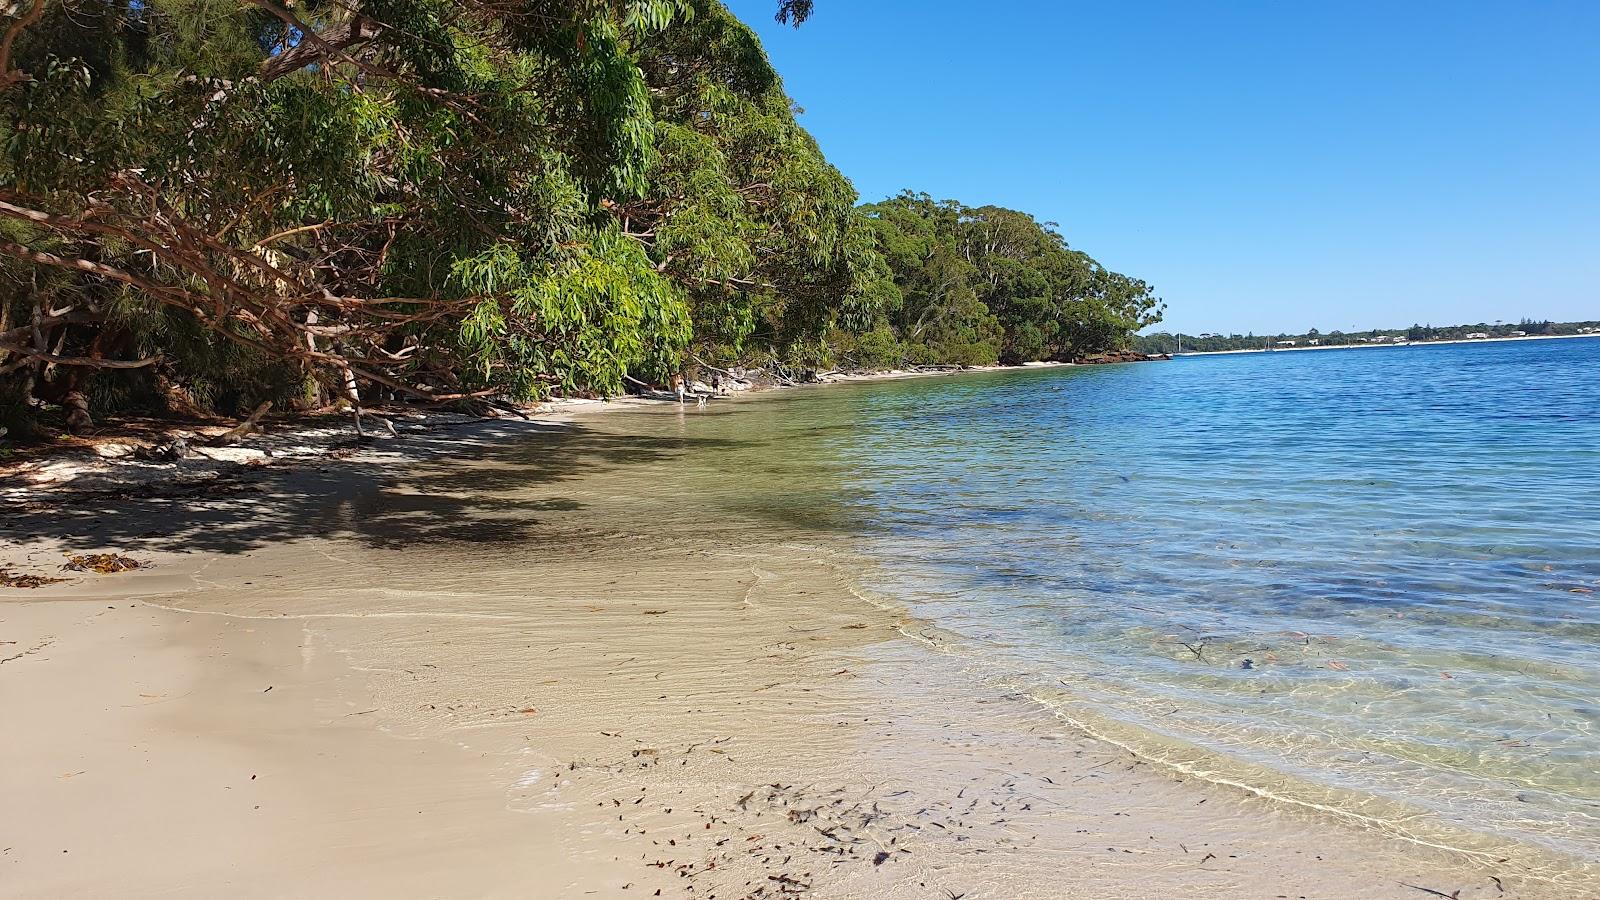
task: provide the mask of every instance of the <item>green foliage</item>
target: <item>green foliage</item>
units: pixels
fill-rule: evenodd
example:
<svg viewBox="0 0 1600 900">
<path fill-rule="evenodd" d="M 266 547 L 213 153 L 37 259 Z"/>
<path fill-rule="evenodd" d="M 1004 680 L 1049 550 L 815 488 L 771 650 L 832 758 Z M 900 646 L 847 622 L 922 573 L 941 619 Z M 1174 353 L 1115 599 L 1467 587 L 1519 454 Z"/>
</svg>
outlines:
<svg viewBox="0 0 1600 900">
<path fill-rule="evenodd" d="M 1116 345 L 1159 314 L 1146 284 L 1104 270 L 1025 214 L 991 207 L 973 209 L 909 194 L 867 208 L 805 130 L 755 34 L 715 0 L 361 0 L 348 4 L 197 0 L 80 0 L 47 3 L 43 19 L 23 31 L 0 88 L 0 332 L 12 335 L 0 358 L 12 413 L 79 391 L 102 413 L 184 396 L 204 408 L 228 411 L 261 399 L 308 403 L 377 395 L 428 399 L 620 392 L 627 377 L 662 381 L 693 357 L 888 366 L 916 360 L 969 364 L 1065 355 Z M 811 13 L 811 2 L 780 2 L 779 19 L 798 23 Z M 71 312 L 35 332 L 17 326 L 54 310 Z"/>
<path fill-rule="evenodd" d="M 1020 212 L 997 207 L 973 208 L 909 192 L 863 208 L 871 221 L 897 297 L 881 304 L 887 321 L 915 361 L 973 365 L 1075 357 L 1125 346 L 1137 330 L 1160 320 L 1161 303 L 1144 282 L 1106 270 L 1087 255 L 1071 249 L 1053 227 Z"/>
<path fill-rule="evenodd" d="M 814 140 L 795 121 L 793 106 L 753 32 L 715 1 L 691 0 L 688 14 L 639 47 L 640 66 L 653 90 L 659 158 L 651 172 L 647 200 L 622 206 L 624 227 L 649 246 L 652 259 L 687 291 L 701 345 L 784 355 L 816 343 L 834 324 L 869 328 L 886 297 L 875 285 L 883 274 L 865 222 L 855 208 L 856 191 L 824 158 Z"/>
<path fill-rule="evenodd" d="M 78 311 L 80 320 L 52 328 L 46 346 L 71 354 L 160 355 L 161 366 L 119 370 L 77 369 L 45 393 L 113 379 L 93 392 L 113 404 L 147 393 L 159 376 L 175 378 L 201 406 L 220 406 L 225 383 L 262 395 L 302 393 L 308 376 L 340 396 L 352 378 L 370 391 L 425 396 L 621 391 L 626 374 L 658 380 L 681 368 L 691 338 L 715 354 L 801 352 L 839 322 L 868 328 L 886 299 L 883 270 L 850 187 L 803 130 L 755 35 L 715 0 L 468 0 L 362 0 L 354 4 L 217 3 L 213 0 L 86 0 L 49 4 L 43 21 L 22 33 L 0 123 L 0 192 L 18 211 L 0 217 L 0 237 L 15 244 L 4 267 L 7 324 L 58 306 Z M 21 359 L 32 392 L 58 371 Z M 809 4 L 788 4 L 786 16 L 803 19 Z M 85 260 L 118 275 L 84 275 Z"/>
<path fill-rule="evenodd" d="M 460 347 L 471 368 L 460 373 L 475 385 L 500 386 L 516 397 L 538 397 L 552 381 L 568 391 L 584 388 L 612 393 L 621 392 L 624 375 L 632 369 L 655 377 L 671 371 L 691 333 L 687 311 L 675 287 L 650 266 L 641 248 L 613 231 L 602 232 L 552 266 L 529 261 L 511 244 L 499 244 L 474 257 L 456 259 L 451 276 L 452 286 L 464 296 L 480 298 L 460 324 Z M 511 383 L 495 377 L 500 366 L 514 374 Z M 536 373 L 561 372 L 560 381 Z"/>
<path fill-rule="evenodd" d="M 833 358 L 836 363 L 851 369 L 870 370 L 888 370 L 903 367 L 907 361 L 906 349 L 886 323 L 865 332 L 855 332 L 837 329 L 827 334 L 826 343 L 833 351 Z"/>
</svg>

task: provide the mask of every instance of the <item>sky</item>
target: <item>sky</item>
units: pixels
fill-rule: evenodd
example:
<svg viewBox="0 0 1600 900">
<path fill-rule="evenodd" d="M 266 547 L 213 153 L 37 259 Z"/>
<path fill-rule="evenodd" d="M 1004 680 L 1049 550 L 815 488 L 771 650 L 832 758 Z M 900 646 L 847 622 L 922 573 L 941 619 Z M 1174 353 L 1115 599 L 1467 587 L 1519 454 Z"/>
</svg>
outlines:
<svg viewBox="0 0 1600 900">
<path fill-rule="evenodd" d="M 1005 205 L 1057 223 L 1069 242 L 1108 267 L 1152 282 L 1169 307 L 1163 330 L 1267 333 L 1544 319 L 1600 319 L 1600 2 L 1265 3 L 889 0 L 817 0 L 814 17 L 797 30 L 773 22 L 776 0 L 729 0 L 731 10 L 757 29 L 811 133 L 868 202 L 909 189 L 974 205 Z"/>
</svg>

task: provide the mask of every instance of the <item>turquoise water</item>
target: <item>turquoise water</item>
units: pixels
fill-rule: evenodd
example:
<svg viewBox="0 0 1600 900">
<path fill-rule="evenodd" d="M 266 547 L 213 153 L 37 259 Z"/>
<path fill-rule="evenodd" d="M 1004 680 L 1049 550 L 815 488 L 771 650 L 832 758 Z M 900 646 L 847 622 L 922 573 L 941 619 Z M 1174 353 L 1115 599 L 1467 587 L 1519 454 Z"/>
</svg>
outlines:
<svg viewBox="0 0 1600 900">
<path fill-rule="evenodd" d="M 1419 840 L 1458 845 L 1460 832 L 1509 839 L 1594 863 L 1600 852 L 1600 340 L 1578 339 L 1181 358 L 1168 363 L 1030 371 L 846 388 L 818 404 L 851 406 L 853 426 L 826 433 L 834 458 L 847 459 L 844 517 L 862 530 L 874 566 L 864 588 L 906 604 L 981 674 L 1034 695 L 1070 720 L 1183 770 L 1370 821 Z"/>
</svg>

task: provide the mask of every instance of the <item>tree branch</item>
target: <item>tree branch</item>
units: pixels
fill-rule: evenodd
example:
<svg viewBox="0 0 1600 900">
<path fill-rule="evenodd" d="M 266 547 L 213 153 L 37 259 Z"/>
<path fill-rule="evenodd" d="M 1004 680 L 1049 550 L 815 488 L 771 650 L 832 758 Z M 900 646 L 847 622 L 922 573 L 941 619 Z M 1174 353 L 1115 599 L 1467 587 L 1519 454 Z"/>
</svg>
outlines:
<svg viewBox="0 0 1600 900">
<path fill-rule="evenodd" d="M 4 91 L 16 83 L 31 80 L 31 74 L 11 69 L 11 59 L 15 42 L 22 32 L 36 23 L 41 18 L 44 8 L 44 0 L 33 0 L 31 7 L 9 25 L 0 40 L 0 91 Z"/>
<path fill-rule="evenodd" d="M 112 369 L 134 369 L 147 367 L 156 363 L 161 359 L 160 355 L 139 360 L 121 360 L 86 357 L 63 356 L 7 341 L 0 341 L 0 349 L 25 358 L 40 360 L 57 365 Z"/>
<path fill-rule="evenodd" d="M 271 57 L 263 62 L 258 75 L 264 81 L 270 82 L 319 61 L 334 57 L 363 69 L 368 68 L 346 52 L 349 48 L 368 41 L 378 34 L 377 23 L 361 14 L 356 13 L 350 22 L 331 27 L 325 32 L 319 32 L 302 20 L 286 7 L 272 0 L 248 0 L 254 5 L 270 13 L 301 34 L 301 40 L 295 47 Z"/>
</svg>

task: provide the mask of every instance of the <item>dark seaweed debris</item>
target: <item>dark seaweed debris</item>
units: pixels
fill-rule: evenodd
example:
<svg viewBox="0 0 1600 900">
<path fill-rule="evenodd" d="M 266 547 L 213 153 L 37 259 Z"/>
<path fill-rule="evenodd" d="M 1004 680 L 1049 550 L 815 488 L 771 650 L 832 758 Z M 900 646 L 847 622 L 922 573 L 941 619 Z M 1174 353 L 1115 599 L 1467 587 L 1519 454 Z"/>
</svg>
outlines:
<svg viewBox="0 0 1600 900">
<path fill-rule="evenodd" d="M 101 554 L 71 555 L 63 569 L 71 571 L 94 572 L 100 574 L 112 574 L 142 568 L 145 564 L 130 557 L 112 553 Z"/>
<path fill-rule="evenodd" d="M 0 587 L 24 588 L 28 589 L 37 588 L 66 581 L 67 579 L 38 575 L 16 573 L 4 567 L 0 567 Z"/>
</svg>

